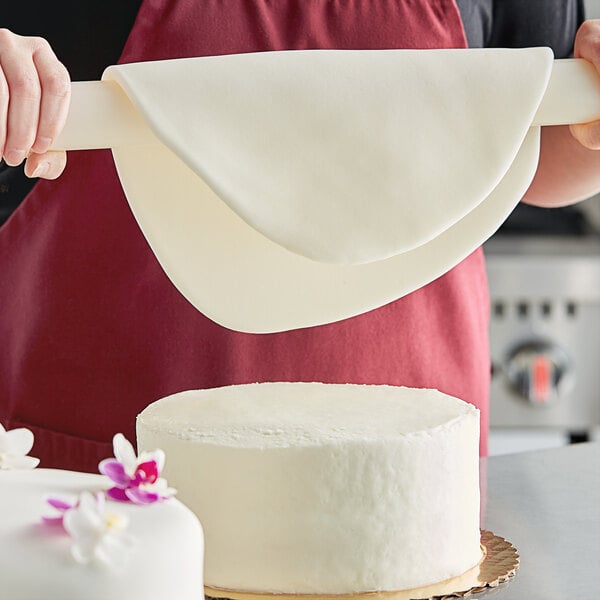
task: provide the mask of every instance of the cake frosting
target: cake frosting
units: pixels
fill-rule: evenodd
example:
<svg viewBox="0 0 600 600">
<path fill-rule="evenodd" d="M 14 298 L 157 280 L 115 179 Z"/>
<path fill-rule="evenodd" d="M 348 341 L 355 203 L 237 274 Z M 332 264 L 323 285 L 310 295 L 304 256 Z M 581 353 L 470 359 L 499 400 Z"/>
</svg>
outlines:
<svg viewBox="0 0 600 600">
<path fill-rule="evenodd" d="M 118 522 L 126 525 L 126 544 L 112 563 L 92 560 L 83 565 L 72 557 L 73 540 L 60 523 L 43 523 L 42 516 L 52 514 L 52 507 L 46 503 L 47 496 L 75 505 L 83 492 L 105 492 L 112 483 L 106 476 L 49 469 L 30 470 L 0 470 L 0 565 L 1 597 L 13 600 L 47 599 L 52 600 L 105 600 L 109 598 L 137 600 L 162 600 L 175 597 L 179 600 L 199 600 L 203 598 L 203 539 L 201 526 L 192 512 L 174 498 L 146 506 L 106 500 L 106 511 L 114 526 Z"/>
<path fill-rule="evenodd" d="M 328 594 L 408 589 L 434 583 L 460 574 L 480 562 L 478 455 L 479 411 L 465 402 L 433 390 L 381 386 L 304 383 L 266 383 L 184 392 L 154 402 L 137 417 L 139 449 L 163 448 L 170 458 L 164 472 L 182 499 L 201 519 L 206 539 L 205 582 L 206 586 L 243 591 Z"/>
</svg>

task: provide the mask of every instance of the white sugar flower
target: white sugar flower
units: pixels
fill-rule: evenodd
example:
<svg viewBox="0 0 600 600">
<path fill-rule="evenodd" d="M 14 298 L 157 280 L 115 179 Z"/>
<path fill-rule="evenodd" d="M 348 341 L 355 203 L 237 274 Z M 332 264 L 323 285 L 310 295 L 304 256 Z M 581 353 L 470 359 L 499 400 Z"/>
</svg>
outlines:
<svg viewBox="0 0 600 600">
<path fill-rule="evenodd" d="M 0 469 L 34 469 L 40 462 L 38 458 L 27 456 L 33 446 L 34 438 L 33 433 L 28 429 L 24 428 L 20 428 L 8 431 L 0 423 Z"/>
<path fill-rule="evenodd" d="M 77 505 L 65 513 L 63 519 L 63 526 L 73 540 L 71 551 L 74 558 L 77 562 L 85 564 L 95 560 L 114 566 L 121 564 L 132 546 L 132 539 L 125 533 L 129 522 L 125 516 L 115 513 L 107 513 L 104 494 L 100 493 L 94 495 L 89 492 L 82 492 Z"/>
</svg>

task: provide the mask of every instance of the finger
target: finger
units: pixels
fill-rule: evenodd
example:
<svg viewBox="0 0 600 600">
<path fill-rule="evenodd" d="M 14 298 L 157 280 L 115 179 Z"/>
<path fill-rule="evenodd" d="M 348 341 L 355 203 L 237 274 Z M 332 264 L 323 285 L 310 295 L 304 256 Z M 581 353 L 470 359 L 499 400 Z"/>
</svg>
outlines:
<svg viewBox="0 0 600 600">
<path fill-rule="evenodd" d="M 585 59 L 593 64 L 598 73 L 600 73 L 600 20 L 588 20 L 583 23 L 577 32 L 574 45 L 574 57 Z"/>
<path fill-rule="evenodd" d="M 6 163 L 16 167 L 24 160 L 31 148 L 36 137 L 41 93 L 39 79 L 31 55 L 27 53 L 17 52 L 8 52 L 1 56 L 1 65 L 6 78 L 9 90 L 9 97 L 7 121 L 7 130 L 4 155 Z"/>
<path fill-rule="evenodd" d="M 71 89 L 70 78 L 67 70 L 57 58 L 47 42 L 42 39 L 40 45 L 33 55 L 33 61 L 39 77 L 41 89 L 41 103 L 36 137 L 31 149 L 37 153 L 45 153 L 50 147 L 64 126 L 68 113 Z"/>
<path fill-rule="evenodd" d="M 0 159 L 3 159 L 6 137 L 7 118 L 9 98 L 8 86 L 2 69 L 0 65 Z"/>
<path fill-rule="evenodd" d="M 591 62 L 600 74 L 600 20 L 588 20 L 581 25 L 577 33 L 574 46 L 574 56 L 577 58 L 583 58 Z M 600 120 L 588 123 L 569 125 L 570 132 L 577 141 L 585 147 L 592 150 L 596 150 L 600 149 Z"/>
<path fill-rule="evenodd" d="M 572 135 L 585 147 L 592 150 L 600 150 L 600 121 L 593 121 L 595 122 L 580 124 L 569 125 Z"/>
<path fill-rule="evenodd" d="M 61 175 L 65 168 L 67 159 L 65 151 L 51 151 L 42 154 L 32 153 L 27 159 L 25 165 L 25 174 L 29 177 L 34 178 L 55 179 Z"/>
<path fill-rule="evenodd" d="M 583 58 L 593 63 L 596 68 L 600 71 L 600 47 L 598 42 L 600 41 L 600 20 L 588 20 L 583 23 L 577 32 L 574 45 L 574 58 Z"/>
</svg>

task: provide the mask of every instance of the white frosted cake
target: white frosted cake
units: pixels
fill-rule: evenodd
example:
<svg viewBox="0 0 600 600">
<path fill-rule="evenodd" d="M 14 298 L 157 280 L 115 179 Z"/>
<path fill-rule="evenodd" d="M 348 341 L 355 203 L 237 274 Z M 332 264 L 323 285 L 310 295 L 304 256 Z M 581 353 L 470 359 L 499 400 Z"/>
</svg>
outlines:
<svg viewBox="0 0 600 600">
<path fill-rule="evenodd" d="M 480 561 L 478 454 L 479 414 L 473 406 L 437 391 L 384 386 L 339 385 L 311 383 L 273 383 L 244 385 L 179 393 L 155 402 L 138 415 L 137 428 L 139 449 L 163 448 L 170 458 L 164 472 L 182 500 L 198 515 L 203 525 L 206 543 L 205 585 L 233 590 L 303 594 L 349 593 L 376 590 L 403 590 L 438 582 L 465 572 Z"/>
<path fill-rule="evenodd" d="M 110 487 L 110 481 L 105 476 L 49 469 L 0 471 L 0 597 L 12 600 L 105 600 L 109 599 L 162 600 L 175 597 L 179 600 L 201 600 L 203 596 L 202 566 L 203 562 L 203 539 L 200 524 L 192 512 L 174 498 L 152 505 L 144 506 L 106 500 L 107 527 L 120 535 L 107 535 L 103 549 L 105 560 L 74 561 L 72 554 L 73 538 L 68 535 L 60 523 L 44 523 L 40 517 L 53 511 L 44 498 L 50 496 L 75 504 L 83 491 L 94 494 Z M 95 526 L 95 533 L 99 532 L 102 525 L 92 510 L 85 517 Z M 73 526 L 78 526 L 86 544 L 95 543 L 83 529 L 82 523 L 75 520 Z M 121 526 L 124 532 L 116 532 Z"/>
</svg>

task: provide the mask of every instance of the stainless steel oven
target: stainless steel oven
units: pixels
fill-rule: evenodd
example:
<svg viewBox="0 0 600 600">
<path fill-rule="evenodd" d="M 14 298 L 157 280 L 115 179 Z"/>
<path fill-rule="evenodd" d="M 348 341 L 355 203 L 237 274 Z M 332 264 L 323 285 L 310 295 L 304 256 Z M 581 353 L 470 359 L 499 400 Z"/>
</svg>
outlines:
<svg viewBox="0 0 600 600">
<path fill-rule="evenodd" d="M 564 431 L 572 439 L 586 439 L 590 432 L 600 424 L 600 234 L 581 209 L 575 208 L 546 211 L 529 207 L 519 207 L 499 232 L 485 244 L 491 299 L 490 339 L 492 360 L 490 423 L 493 432 L 499 428 L 528 428 L 537 431 L 554 429 Z"/>
</svg>

